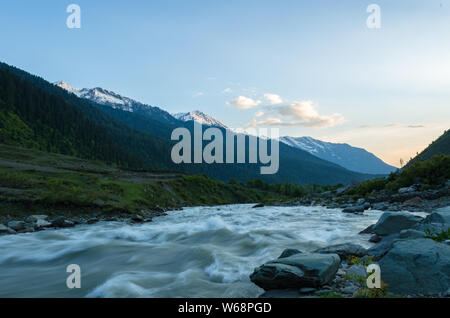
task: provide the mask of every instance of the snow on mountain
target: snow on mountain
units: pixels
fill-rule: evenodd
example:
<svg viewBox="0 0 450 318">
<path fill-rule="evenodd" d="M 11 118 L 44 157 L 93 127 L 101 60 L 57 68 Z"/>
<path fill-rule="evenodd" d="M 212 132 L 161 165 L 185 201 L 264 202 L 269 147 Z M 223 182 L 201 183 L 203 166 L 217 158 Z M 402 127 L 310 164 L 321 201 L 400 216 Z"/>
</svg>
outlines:
<svg viewBox="0 0 450 318">
<path fill-rule="evenodd" d="M 281 137 L 280 141 L 290 146 L 304 150 L 320 158 L 337 164 L 349 170 L 365 173 L 376 174 L 388 174 L 398 169 L 397 168 L 387 164 L 373 154 L 361 148 L 353 147 L 347 144 L 339 143 L 333 143 L 321 141 L 310 137 Z"/>
<path fill-rule="evenodd" d="M 195 121 L 208 126 L 216 126 L 221 127 L 225 129 L 228 129 L 228 127 L 219 121 L 208 115 L 200 111 L 193 111 L 186 113 L 182 113 L 172 114 L 174 117 L 180 120 L 185 122 L 190 121 Z"/>
<path fill-rule="evenodd" d="M 169 113 L 157 107 L 144 104 L 132 99 L 99 87 L 78 89 L 73 87 L 65 82 L 61 81 L 53 84 L 59 87 L 78 96 L 78 97 L 92 101 L 98 104 L 108 106 L 114 109 L 141 114 L 162 122 L 174 123 L 176 119 L 172 117 Z"/>
</svg>

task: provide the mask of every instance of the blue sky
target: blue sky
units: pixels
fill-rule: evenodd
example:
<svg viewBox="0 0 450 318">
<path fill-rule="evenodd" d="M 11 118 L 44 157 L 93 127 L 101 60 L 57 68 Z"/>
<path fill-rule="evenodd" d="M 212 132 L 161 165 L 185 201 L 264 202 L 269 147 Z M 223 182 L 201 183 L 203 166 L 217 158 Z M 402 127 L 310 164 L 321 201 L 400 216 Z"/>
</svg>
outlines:
<svg viewBox="0 0 450 318">
<path fill-rule="evenodd" d="M 335 142 L 345 142 L 368 149 L 389 163 L 397 165 L 400 158 L 407 159 L 425 147 L 450 126 L 450 0 L 371 1 L 221 0 L 108 1 L 104 0 L 34 1 L 14 0 L 0 6 L 0 60 L 41 76 L 50 81 L 63 80 L 78 88 L 99 86 L 172 112 L 202 110 L 235 129 L 250 126 L 279 127 L 282 135 L 309 136 Z M 367 5 L 377 3 L 381 9 L 381 29 L 370 29 L 366 27 Z M 81 29 L 68 29 L 66 8 L 73 2 L 81 7 Z"/>
</svg>

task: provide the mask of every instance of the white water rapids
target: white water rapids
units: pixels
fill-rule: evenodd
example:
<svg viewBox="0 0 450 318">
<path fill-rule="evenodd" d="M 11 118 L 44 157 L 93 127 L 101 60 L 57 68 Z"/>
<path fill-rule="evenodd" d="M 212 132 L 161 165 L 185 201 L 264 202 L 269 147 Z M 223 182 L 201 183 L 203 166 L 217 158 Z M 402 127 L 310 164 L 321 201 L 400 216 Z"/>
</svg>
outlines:
<svg viewBox="0 0 450 318">
<path fill-rule="evenodd" d="M 117 222 L 102 222 L 92 225 L 82 225 L 69 229 L 52 230 L 0 237 L 0 297 L 256 297 L 263 292 L 248 279 L 254 268 L 278 256 L 286 248 L 294 248 L 304 251 L 310 251 L 328 245 L 346 242 L 358 243 L 366 247 L 370 246 L 367 235 L 358 235 L 359 231 L 376 222 L 383 212 L 377 211 L 367 211 L 362 215 L 342 213 L 340 209 L 327 209 L 323 207 L 268 207 L 252 209 L 250 205 L 230 205 L 217 207 L 196 207 L 170 212 L 166 216 L 157 218 L 151 223 L 133 225 Z M 81 289 L 68 289 L 66 285 L 66 266 L 77 263 L 81 269 Z"/>
</svg>

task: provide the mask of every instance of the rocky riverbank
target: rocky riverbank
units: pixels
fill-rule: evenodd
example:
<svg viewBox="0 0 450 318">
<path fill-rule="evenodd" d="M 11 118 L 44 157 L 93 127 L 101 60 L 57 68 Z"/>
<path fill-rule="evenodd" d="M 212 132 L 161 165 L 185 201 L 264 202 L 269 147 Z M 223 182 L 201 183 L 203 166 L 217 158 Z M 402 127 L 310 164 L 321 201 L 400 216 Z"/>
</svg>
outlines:
<svg viewBox="0 0 450 318">
<path fill-rule="evenodd" d="M 275 203 L 281 206 L 295 206 L 302 205 L 306 206 L 315 205 L 325 206 L 329 208 L 339 208 L 348 213 L 362 213 L 366 210 L 372 209 L 383 211 L 398 211 L 425 212 L 430 213 L 436 209 L 450 205 L 450 180 L 440 187 L 435 189 L 427 189 L 423 184 L 416 184 L 409 187 L 399 189 L 395 192 L 391 192 L 386 190 L 381 190 L 360 198 L 356 194 L 351 194 L 351 190 L 357 187 L 359 183 L 353 183 L 333 191 L 326 192 L 307 197 L 303 197 L 291 201 Z"/>
<path fill-rule="evenodd" d="M 335 245 L 306 253 L 293 249 L 284 250 L 278 259 L 272 260 L 255 269 L 250 276 L 251 281 L 266 291 L 261 297 L 291 298 L 304 297 L 450 297 L 450 205 L 433 212 L 424 219 L 409 213 L 385 212 L 376 223 L 364 230 L 359 234 L 371 234 L 378 237 L 377 243 L 368 249 L 351 243 Z M 366 266 L 373 263 L 379 264 L 381 271 L 381 288 L 368 288 Z"/>
<path fill-rule="evenodd" d="M 156 217 L 167 215 L 165 208 L 158 207 L 153 211 L 146 211 L 144 210 L 139 214 L 118 213 L 111 215 L 96 212 L 84 213 L 80 216 L 70 215 L 71 216 L 57 215 L 30 215 L 22 219 L 7 219 L 6 216 L 1 224 L 0 222 L 0 235 L 12 234 L 29 233 L 40 231 L 52 228 L 70 228 L 82 224 L 94 224 L 103 221 L 111 221 L 124 222 L 129 224 L 138 223 L 151 222 Z M 183 208 L 176 208 L 179 210 Z"/>
</svg>

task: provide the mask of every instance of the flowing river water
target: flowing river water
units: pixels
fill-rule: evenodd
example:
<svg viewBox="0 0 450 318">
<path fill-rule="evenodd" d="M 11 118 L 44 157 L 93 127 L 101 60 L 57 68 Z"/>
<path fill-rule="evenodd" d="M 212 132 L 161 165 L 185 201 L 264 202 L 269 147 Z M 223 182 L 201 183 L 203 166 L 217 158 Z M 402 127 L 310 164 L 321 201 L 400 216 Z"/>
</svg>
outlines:
<svg viewBox="0 0 450 318">
<path fill-rule="evenodd" d="M 294 248 L 304 251 L 311 251 L 317 248 L 337 243 L 354 242 L 369 248 L 368 235 L 358 235 L 359 231 L 376 222 L 382 213 L 381 211 L 367 211 L 362 215 L 342 213 L 340 209 L 327 209 L 323 207 L 268 207 L 253 209 L 251 205 L 230 205 L 217 207 L 196 207 L 170 212 L 167 216 L 156 218 L 153 222 L 135 225 L 116 222 L 102 222 L 92 225 L 81 225 L 74 228 L 45 231 L 0 237 L 0 297 L 256 297 L 264 291 L 249 281 L 249 276 L 254 268 L 278 256 L 286 248 Z M 69 289 L 66 285 L 67 274 L 66 269 L 69 264 L 78 264 L 81 269 L 81 289 Z"/>
</svg>

